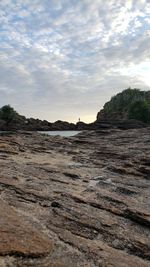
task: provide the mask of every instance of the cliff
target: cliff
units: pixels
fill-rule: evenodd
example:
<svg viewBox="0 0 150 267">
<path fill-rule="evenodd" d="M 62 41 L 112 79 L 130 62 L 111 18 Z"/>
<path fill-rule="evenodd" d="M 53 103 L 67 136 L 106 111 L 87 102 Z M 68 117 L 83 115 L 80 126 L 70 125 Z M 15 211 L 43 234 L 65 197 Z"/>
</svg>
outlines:
<svg viewBox="0 0 150 267">
<path fill-rule="evenodd" d="M 126 122 L 130 120 L 150 124 L 150 91 L 141 91 L 138 89 L 131 89 L 129 88 L 116 95 L 112 97 L 110 101 L 106 103 L 105 104 L 102 110 L 99 111 L 97 115 L 97 122 L 106 121 L 114 122 L 121 121 Z"/>
</svg>

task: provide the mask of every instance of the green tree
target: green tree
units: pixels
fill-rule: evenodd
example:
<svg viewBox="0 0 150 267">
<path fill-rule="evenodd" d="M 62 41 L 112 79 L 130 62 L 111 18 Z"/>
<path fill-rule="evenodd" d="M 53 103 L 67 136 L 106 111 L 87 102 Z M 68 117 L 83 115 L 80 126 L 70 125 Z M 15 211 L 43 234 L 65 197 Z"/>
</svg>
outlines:
<svg viewBox="0 0 150 267">
<path fill-rule="evenodd" d="M 148 102 L 144 101 L 137 101 L 135 102 L 131 105 L 131 106 L 129 110 L 129 117 L 130 119 L 134 119 L 142 121 L 146 123 L 150 123 L 150 104 Z"/>
<path fill-rule="evenodd" d="M 0 110 L 0 118 L 6 122 L 6 125 L 9 125 L 12 120 L 13 122 L 13 118 L 14 120 L 18 115 L 18 114 L 10 105 L 7 105 L 3 106 Z"/>
</svg>

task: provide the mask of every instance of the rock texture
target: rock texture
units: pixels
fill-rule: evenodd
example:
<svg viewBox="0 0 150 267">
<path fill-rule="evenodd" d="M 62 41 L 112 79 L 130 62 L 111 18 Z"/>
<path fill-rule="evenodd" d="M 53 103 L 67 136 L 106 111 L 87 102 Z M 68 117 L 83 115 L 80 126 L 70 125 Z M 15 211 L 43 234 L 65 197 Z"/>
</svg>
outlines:
<svg viewBox="0 0 150 267">
<path fill-rule="evenodd" d="M 0 220 L 0 255 L 2 256 L 9 255 L 26 256 L 35 257 L 39 257 L 45 255 L 51 251 L 52 246 L 52 242 L 43 234 L 35 229 L 31 224 L 27 223 L 26 222 L 26 218 L 21 214 L 12 208 L 5 202 L 1 201 L 0 210 L 1 217 Z"/>
<path fill-rule="evenodd" d="M 150 238 L 149 234 L 150 220 L 149 198 L 150 174 L 150 128 L 142 128 L 123 131 L 114 129 L 108 129 L 81 133 L 77 136 L 68 138 L 49 136 L 29 132 L 10 134 L 0 137 L 0 267 L 19 267 L 35 266 L 44 267 L 84 267 L 150 267 Z"/>
</svg>

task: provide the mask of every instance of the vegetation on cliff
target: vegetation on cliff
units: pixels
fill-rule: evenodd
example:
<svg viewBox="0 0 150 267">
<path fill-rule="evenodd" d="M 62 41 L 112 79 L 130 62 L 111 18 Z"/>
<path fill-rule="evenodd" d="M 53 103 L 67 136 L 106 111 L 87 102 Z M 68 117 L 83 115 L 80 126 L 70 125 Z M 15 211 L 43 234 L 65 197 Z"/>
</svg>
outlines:
<svg viewBox="0 0 150 267">
<path fill-rule="evenodd" d="M 141 91 L 138 89 L 133 89 L 129 88 L 116 95 L 112 97 L 110 101 L 105 104 L 103 110 L 99 112 L 97 118 L 98 120 L 105 119 L 133 119 L 141 121 L 145 123 L 150 123 L 150 91 Z"/>
</svg>

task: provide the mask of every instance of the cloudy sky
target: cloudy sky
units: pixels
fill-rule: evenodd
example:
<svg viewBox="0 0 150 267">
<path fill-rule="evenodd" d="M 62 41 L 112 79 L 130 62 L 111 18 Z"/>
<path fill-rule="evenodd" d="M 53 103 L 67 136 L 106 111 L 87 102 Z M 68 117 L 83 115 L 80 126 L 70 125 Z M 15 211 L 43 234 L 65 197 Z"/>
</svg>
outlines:
<svg viewBox="0 0 150 267">
<path fill-rule="evenodd" d="M 150 0 L 33 0 L 0 0 L 0 106 L 7 104 L 12 106 L 20 113 L 28 117 L 34 117 L 54 121 L 58 119 L 76 122 L 79 117 L 86 122 L 94 121 L 97 113 L 103 106 L 105 102 L 109 100 L 111 96 L 128 87 L 150 90 Z"/>
</svg>

